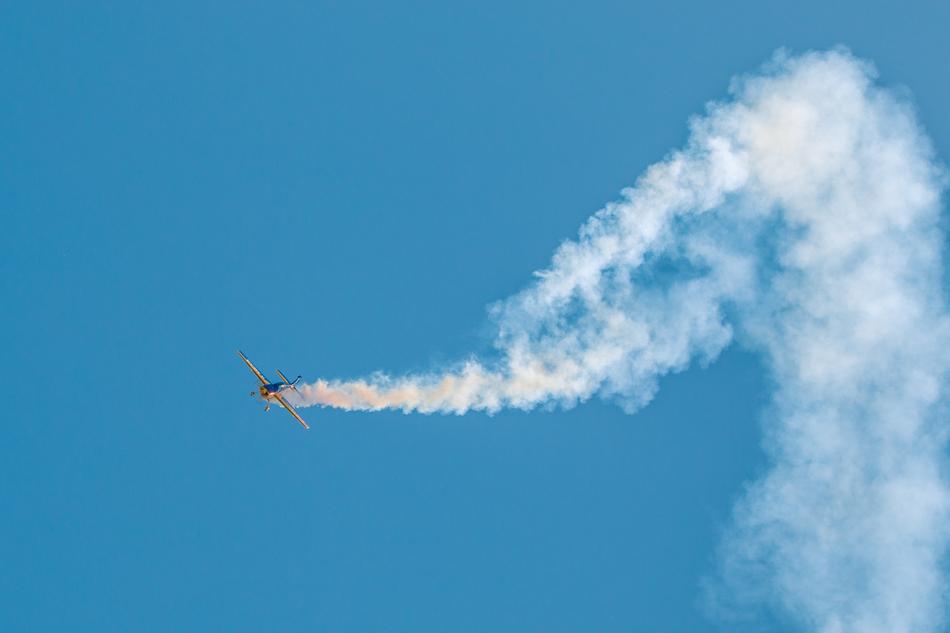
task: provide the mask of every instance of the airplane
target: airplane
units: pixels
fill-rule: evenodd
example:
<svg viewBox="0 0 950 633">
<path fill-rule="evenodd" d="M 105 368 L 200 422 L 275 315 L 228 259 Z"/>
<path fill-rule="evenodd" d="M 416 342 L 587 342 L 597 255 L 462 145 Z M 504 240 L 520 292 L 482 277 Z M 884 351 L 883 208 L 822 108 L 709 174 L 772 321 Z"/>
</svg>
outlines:
<svg viewBox="0 0 950 633">
<path fill-rule="evenodd" d="M 296 384 L 300 381 L 301 375 L 291 382 L 277 369 L 277 374 L 282 378 L 280 382 L 271 383 L 265 377 L 239 349 L 238 354 L 249 368 L 262 383 L 258 390 L 249 394 L 253 396 L 259 396 L 265 401 L 265 411 L 269 410 L 271 402 L 275 402 L 290 413 L 306 430 L 309 426 L 281 394 L 290 389 L 297 391 Z"/>
</svg>

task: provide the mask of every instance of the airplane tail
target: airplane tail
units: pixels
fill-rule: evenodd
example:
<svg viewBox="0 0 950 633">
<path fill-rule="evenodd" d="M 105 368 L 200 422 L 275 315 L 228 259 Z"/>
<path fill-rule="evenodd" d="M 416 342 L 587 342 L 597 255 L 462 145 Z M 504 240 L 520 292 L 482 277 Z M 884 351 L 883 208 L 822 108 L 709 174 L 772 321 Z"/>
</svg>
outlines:
<svg viewBox="0 0 950 633">
<path fill-rule="evenodd" d="M 295 392 L 300 393 L 296 386 L 301 379 L 299 374 L 292 382 L 288 380 L 280 370 L 277 370 L 277 373 L 286 384 L 293 388 Z"/>
</svg>

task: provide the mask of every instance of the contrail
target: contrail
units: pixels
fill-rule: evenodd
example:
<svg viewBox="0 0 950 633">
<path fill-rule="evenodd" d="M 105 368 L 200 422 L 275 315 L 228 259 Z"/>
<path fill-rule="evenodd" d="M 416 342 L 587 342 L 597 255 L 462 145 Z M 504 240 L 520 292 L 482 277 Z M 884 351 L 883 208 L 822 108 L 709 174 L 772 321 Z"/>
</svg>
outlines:
<svg viewBox="0 0 950 633">
<path fill-rule="evenodd" d="M 302 388 L 302 405 L 449 413 L 554 404 L 570 407 L 595 395 L 617 401 L 631 413 L 651 401 L 661 376 L 716 357 L 733 340 L 762 353 L 776 385 L 765 433 L 771 471 L 745 491 L 721 549 L 721 572 L 708 593 L 718 608 L 743 607 L 746 600 L 770 605 L 799 627 L 824 633 L 936 631 L 942 626 L 946 583 L 940 566 L 948 540 L 950 493 L 944 473 L 947 434 L 946 383 L 950 329 L 942 288 L 940 197 L 945 178 L 910 106 L 897 95 L 874 84 L 874 69 L 842 49 L 791 57 L 780 53 L 758 74 L 734 79 L 728 101 L 709 104 L 705 115 L 691 120 L 688 145 L 652 166 L 621 198 L 593 215 L 525 290 L 491 308 L 497 334 L 490 360 L 470 359 L 442 373 L 396 377 L 380 374 L 356 381 L 318 381 Z"/>
</svg>

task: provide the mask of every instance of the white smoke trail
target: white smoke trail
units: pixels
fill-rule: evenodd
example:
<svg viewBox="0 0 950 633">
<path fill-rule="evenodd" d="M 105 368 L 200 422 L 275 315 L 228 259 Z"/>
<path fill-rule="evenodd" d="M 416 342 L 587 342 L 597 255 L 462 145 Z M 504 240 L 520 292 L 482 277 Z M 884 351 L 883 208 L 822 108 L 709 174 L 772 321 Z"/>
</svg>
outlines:
<svg viewBox="0 0 950 633">
<path fill-rule="evenodd" d="M 369 410 L 396 408 L 408 411 L 459 413 L 552 403 L 569 406 L 595 395 L 616 399 L 630 412 L 649 402 L 662 375 L 685 368 L 693 359 L 712 360 L 734 337 L 763 353 L 778 385 L 766 443 L 773 469 L 745 493 L 723 547 L 722 594 L 772 603 L 803 627 L 825 633 L 935 631 L 943 621 L 942 557 L 947 543 L 950 493 L 943 473 L 948 424 L 944 407 L 950 331 L 941 286 L 940 173 L 910 107 L 894 95 L 873 85 L 873 69 L 842 50 L 790 58 L 780 55 L 759 75 L 734 81 L 731 101 L 709 105 L 706 116 L 692 120 L 688 146 L 652 167 L 622 198 L 594 215 L 581 229 L 579 239 L 561 245 L 548 269 L 525 291 L 495 306 L 497 361 L 471 360 L 444 374 L 317 382 L 302 388 L 302 404 Z"/>
</svg>

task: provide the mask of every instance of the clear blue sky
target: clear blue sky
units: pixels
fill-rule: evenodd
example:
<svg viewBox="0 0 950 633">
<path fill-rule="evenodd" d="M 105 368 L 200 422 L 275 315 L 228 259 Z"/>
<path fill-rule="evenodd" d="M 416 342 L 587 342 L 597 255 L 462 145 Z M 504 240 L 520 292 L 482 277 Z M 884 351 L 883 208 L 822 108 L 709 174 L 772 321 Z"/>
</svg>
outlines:
<svg viewBox="0 0 950 633">
<path fill-rule="evenodd" d="M 239 346 L 268 374 L 275 368 L 310 379 L 426 369 L 486 346 L 485 305 L 520 289 L 585 218 L 686 137 L 688 117 L 725 92 L 731 75 L 753 70 L 781 45 L 797 51 L 843 44 L 877 64 L 884 84 L 908 86 L 940 156 L 950 156 L 950 85 L 945 81 L 950 10 L 935 1 L 871 7 L 868 3 L 806 2 L 768 6 L 762 2 L 663 3 L 267 3 L 6 3 L 0 11 L 0 161 L 2 383 L 6 391 L 0 446 L 0 629 L 7 631 L 716 631 L 699 604 L 701 579 L 714 571 L 715 546 L 743 483 L 763 469 L 758 420 L 768 400 L 768 382 L 756 357 L 733 349 L 714 365 L 665 379 L 658 399 L 634 417 L 597 400 L 572 410 L 452 417 L 304 410 L 314 429 L 305 433 L 283 412 L 264 413 L 247 395 L 255 381 L 233 353 Z"/>
</svg>

